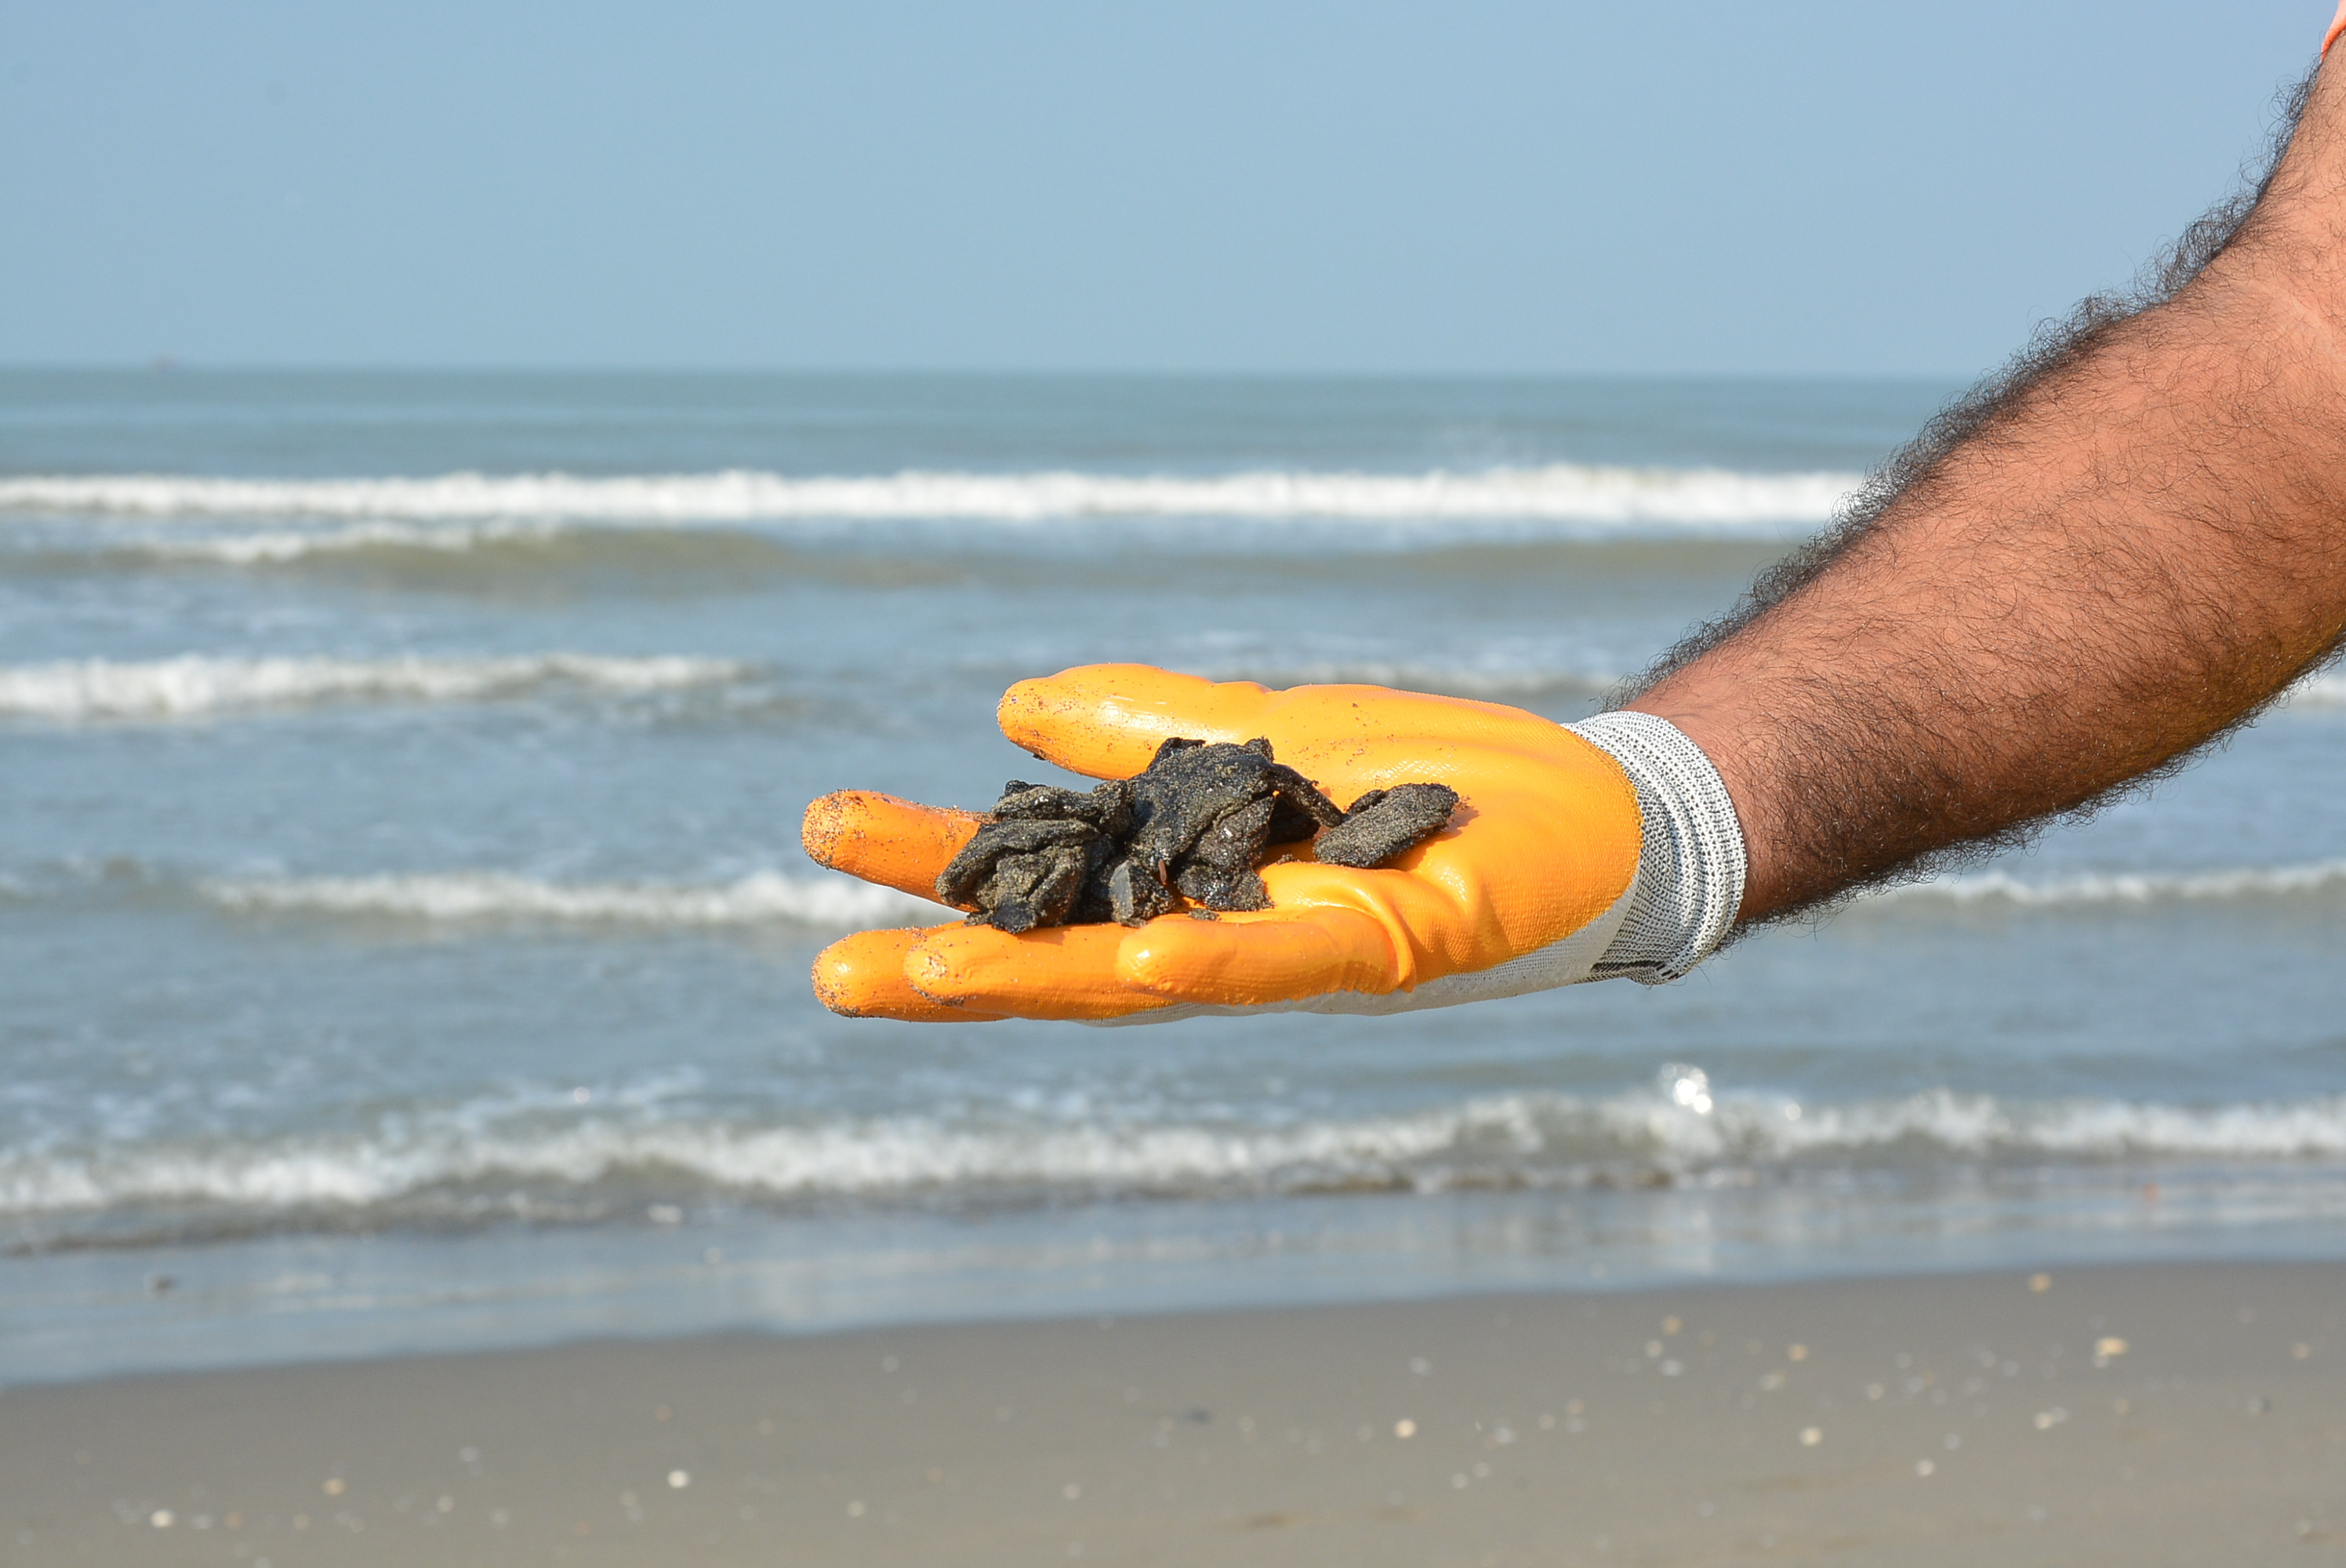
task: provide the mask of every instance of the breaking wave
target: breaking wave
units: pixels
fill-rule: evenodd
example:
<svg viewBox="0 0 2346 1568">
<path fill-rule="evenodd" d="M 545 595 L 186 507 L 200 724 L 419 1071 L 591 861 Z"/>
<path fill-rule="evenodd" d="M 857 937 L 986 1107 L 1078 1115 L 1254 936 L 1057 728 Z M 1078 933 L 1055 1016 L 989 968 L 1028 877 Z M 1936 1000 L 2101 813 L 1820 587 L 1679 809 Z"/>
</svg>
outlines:
<svg viewBox="0 0 2346 1568">
<path fill-rule="evenodd" d="M 559 883 L 495 872 L 297 878 L 216 879 L 198 883 L 199 896 L 219 907 L 241 913 L 311 913 L 433 923 L 539 921 L 682 927 L 722 927 L 788 922 L 838 928 L 938 921 L 954 919 L 953 911 L 933 902 L 842 876 L 796 879 L 774 872 L 756 872 L 729 882 L 699 885 L 654 882 Z"/>
<path fill-rule="evenodd" d="M 541 543 L 556 539 L 565 531 L 558 523 L 478 523 L 458 526 L 391 523 L 369 523 L 306 531 L 288 530 L 141 540 L 134 547 L 138 553 L 159 559 L 219 563 L 229 565 L 282 565 L 318 556 L 329 557 L 367 551 L 418 551 L 454 555 L 495 545 Z"/>
<path fill-rule="evenodd" d="M 1252 680 L 1275 688 L 1303 685 L 1362 684 L 1503 702 L 1541 696 L 1601 697 L 1622 679 L 1621 675 L 1599 669 L 1525 665 L 1447 664 L 1369 660 L 1330 660 L 1300 663 L 1240 663 L 1202 666 L 1190 671 L 1218 680 Z"/>
<path fill-rule="evenodd" d="M 838 874 L 794 876 L 764 870 L 722 881 L 559 881 L 491 871 L 320 876 L 209 877 L 188 883 L 173 873 L 116 863 L 108 874 L 164 893 L 184 888 L 218 911 L 239 915 L 311 914 L 357 920 L 446 925 L 517 923 L 688 929 L 746 927 L 781 922 L 832 929 L 936 923 L 955 918 L 952 911 L 932 901 Z M 2186 873 L 2104 873 L 2027 880 L 1999 871 L 1894 888 L 1868 895 L 1851 909 L 1919 915 L 1972 910 L 2118 910 L 2162 905 L 2334 897 L 2346 893 L 2346 860 Z M 58 892 L 54 875 L 13 882 L 0 877 L 0 896 L 33 900 Z"/>
<path fill-rule="evenodd" d="M 1817 524 L 1828 520 L 1862 476 L 1841 473 L 1752 473 L 1713 469 L 1651 469 L 1564 464 L 1391 474 L 1353 472 L 1256 472 L 1217 476 L 1131 475 L 1068 472 L 1000 473 L 908 471 L 886 476 L 797 478 L 764 472 L 591 477 L 558 473 L 324 480 L 235 479 L 160 474 L 26 476 L 0 481 L 0 512 L 164 518 L 349 519 L 372 524 L 453 521 L 690 523 L 811 520 L 956 520 L 1015 523 L 1101 517 L 1197 517 L 1240 519 L 1535 520 L 1596 524 L 1666 524 L 1712 527 L 1776 524 Z"/>
<path fill-rule="evenodd" d="M 830 872 L 796 876 L 763 870 L 724 881 L 556 881 L 492 871 L 307 876 L 270 875 L 187 877 L 173 870 L 116 860 L 95 871 L 76 864 L 33 867 L 21 878 L 0 873 L 0 897 L 23 901 L 81 896 L 92 880 L 166 900 L 190 896 L 224 913 L 250 916 L 301 914 L 427 925 L 520 924 L 707 929 L 789 923 L 831 929 L 937 923 L 956 918 L 953 911 L 928 900 Z M 2346 860 L 2270 868 L 2182 872 L 2094 873 L 2026 880 L 1999 871 L 1893 888 L 1866 895 L 1847 911 L 1919 916 L 1970 911 L 2096 911 L 2329 898 L 2346 896 Z"/>
<path fill-rule="evenodd" d="M 340 703 L 474 701 L 566 688 L 634 695 L 721 683 L 744 677 L 751 667 L 734 661 L 679 657 L 627 657 L 559 653 L 535 656 L 463 657 L 410 656 L 388 658 L 182 657 L 153 661 L 82 660 L 0 667 L 0 716 L 57 721 L 179 719 L 240 711 Z"/>
<path fill-rule="evenodd" d="M 448 1214 L 487 1196 L 517 1213 L 598 1189 L 615 1205 L 641 1193 L 789 1199 L 1066 1193 L 1088 1196 L 1205 1196 L 1353 1190 L 1436 1192 L 1498 1186 L 1586 1186 L 1666 1180 L 1700 1185 L 1885 1164 L 1915 1170 L 2169 1161 L 2316 1164 L 2346 1158 L 2346 1098 L 2196 1106 L 2109 1100 L 2020 1103 L 1945 1090 L 1832 1107 L 1761 1095 L 1689 1100 L 1665 1088 L 1599 1098 L 1536 1094 L 1497 1095 L 1404 1115 L 1275 1126 L 997 1116 L 991 1120 L 912 1115 L 781 1125 L 678 1115 L 658 1105 L 556 1113 L 542 1104 L 489 1103 L 388 1116 L 367 1131 L 264 1139 L 0 1150 L 0 1212 L 25 1217 L 167 1205 L 223 1206 L 244 1213 L 332 1209 Z"/>
<path fill-rule="evenodd" d="M 1999 904 L 2029 908 L 2247 901 L 2346 892 L 2346 860 L 2263 868 L 2227 868 L 2192 872 L 2111 872 L 2025 880 L 2002 871 L 1958 876 L 1888 889 L 1870 896 L 1864 902 L 1879 904 L 1950 903 L 1969 906 Z"/>
<path fill-rule="evenodd" d="M 2320 708 L 2346 707 L 2346 676 L 2334 671 L 2321 671 L 2302 679 L 2290 689 L 2284 700 L 2290 705 Z"/>
</svg>

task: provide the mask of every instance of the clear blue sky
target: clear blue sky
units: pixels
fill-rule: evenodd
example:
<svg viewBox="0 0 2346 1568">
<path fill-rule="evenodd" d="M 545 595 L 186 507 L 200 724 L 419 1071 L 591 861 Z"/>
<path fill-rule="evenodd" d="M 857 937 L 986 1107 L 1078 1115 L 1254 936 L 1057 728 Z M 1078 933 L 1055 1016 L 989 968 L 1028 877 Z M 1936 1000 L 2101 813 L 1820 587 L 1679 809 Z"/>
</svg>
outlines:
<svg viewBox="0 0 2346 1568">
<path fill-rule="evenodd" d="M 2078 0 L 1667 5 L 1518 0 L 936 5 L 861 0 L 854 4 L 128 3 L 0 0 L 0 362 L 134 362 L 168 352 L 192 363 L 1025 368 L 1286 371 L 1971 373 L 2086 290 L 2118 281 L 2230 185 L 2266 132 L 2276 89 L 2311 64 L 2328 0 L 2219 5 Z"/>
</svg>

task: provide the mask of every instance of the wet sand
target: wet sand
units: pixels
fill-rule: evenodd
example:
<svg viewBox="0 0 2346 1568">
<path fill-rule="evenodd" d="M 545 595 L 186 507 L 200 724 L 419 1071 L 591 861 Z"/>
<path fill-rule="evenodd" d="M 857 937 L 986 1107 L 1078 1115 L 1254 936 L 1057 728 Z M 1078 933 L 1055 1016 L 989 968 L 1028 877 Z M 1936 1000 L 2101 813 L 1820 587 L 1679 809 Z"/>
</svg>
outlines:
<svg viewBox="0 0 2346 1568">
<path fill-rule="evenodd" d="M 2346 1563 L 2346 1266 L 2273 1264 L 2055 1270 L 2041 1286 L 2013 1273 L 879 1330 L 794 1339 L 739 1336 L 148 1378 L 0 1390 L 0 1553 L 9 1563 L 1510 1563 L 2227 1564 Z"/>
</svg>

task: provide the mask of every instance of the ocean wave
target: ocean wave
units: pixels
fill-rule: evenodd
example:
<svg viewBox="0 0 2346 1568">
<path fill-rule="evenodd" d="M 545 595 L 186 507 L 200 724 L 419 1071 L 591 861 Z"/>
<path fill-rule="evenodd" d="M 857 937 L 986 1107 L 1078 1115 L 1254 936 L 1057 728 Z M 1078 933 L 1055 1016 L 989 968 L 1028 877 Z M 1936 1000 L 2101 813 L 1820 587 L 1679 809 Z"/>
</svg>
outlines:
<svg viewBox="0 0 2346 1568">
<path fill-rule="evenodd" d="M 546 1110 L 470 1107 L 393 1116 L 367 1133 L 199 1143 L 0 1150 L 0 1212 L 23 1217 L 168 1205 L 222 1206 L 242 1211 L 390 1208 L 487 1188 L 525 1188 L 552 1205 L 591 1189 L 792 1199 L 1053 1191 L 1093 1196 L 1202 1196 L 1363 1190 L 1433 1193 L 1496 1186 L 1577 1186 L 1686 1181 L 1891 1166 L 1923 1174 L 1984 1166 L 2175 1161 L 2303 1165 L 2346 1158 L 2346 1098 L 2196 1106 L 2109 1100 L 2024 1104 L 1947 1090 L 1834 1106 L 1764 1095 L 1687 1100 L 1663 1089 L 1598 1098 L 1538 1094 L 1495 1095 L 1404 1115 L 1275 1126 L 1017 1120 L 982 1125 L 914 1115 L 767 1126 L 649 1112 L 585 1113 L 556 1122 Z"/>
<path fill-rule="evenodd" d="M 208 562 L 240 566 L 289 565 L 311 558 L 386 551 L 417 551 L 450 556 L 496 545 L 546 543 L 558 538 L 566 530 L 553 522 L 502 523 L 461 525 L 421 525 L 410 523 L 366 523 L 334 528 L 208 535 L 204 536 L 138 540 L 129 547 L 138 554 L 166 561 Z"/>
<path fill-rule="evenodd" d="M 1205 664 L 1189 671 L 1217 680 L 1251 680 L 1276 688 L 1302 685 L 1362 684 L 1505 702 L 1545 694 L 1594 697 L 1609 690 L 1624 677 L 1617 672 L 1557 667 L 1454 664 L 1413 661 L 1329 660 L 1325 661 Z"/>
<path fill-rule="evenodd" d="M 803 879 L 760 871 L 727 882 L 557 882 L 487 871 L 434 873 L 208 879 L 196 884 L 199 895 L 217 907 L 245 914 L 302 911 L 362 918 L 433 922 L 538 921 L 687 927 L 744 925 L 784 921 L 841 927 L 947 921 L 952 911 L 929 901 L 842 877 Z M 1869 895 L 1855 908 L 2147 906 L 2165 902 L 2230 901 L 2346 893 L 2346 860 L 2188 873 L 2099 873 L 2028 881 L 1998 871 L 1895 887 Z"/>
<path fill-rule="evenodd" d="M 198 883 L 199 894 L 218 907 L 241 913 L 311 913 L 434 923 L 535 921 L 688 927 L 744 926 L 782 921 L 836 928 L 936 922 L 954 918 L 951 911 L 927 901 L 839 875 L 805 879 L 759 871 L 729 882 L 700 885 L 651 882 L 559 883 L 495 872 L 295 878 L 214 879 Z"/>
<path fill-rule="evenodd" d="M 2287 692 L 2284 701 L 2291 707 L 2329 708 L 2346 707 L 2346 675 L 2334 671 L 2320 671 L 2301 679 Z"/>
<path fill-rule="evenodd" d="M 625 657 L 556 652 L 532 656 L 467 657 L 409 656 L 387 658 L 182 657 L 151 661 L 84 660 L 0 667 L 0 716 L 63 721 L 190 718 L 234 711 L 358 702 L 447 702 L 481 700 L 568 687 L 633 695 L 740 679 L 750 667 L 734 661 L 679 657 Z"/>
<path fill-rule="evenodd" d="M 1869 896 L 1863 903 L 1896 905 L 1937 902 L 1968 906 L 2000 904 L 2029 908 L 2247 901 L 2325 894 L 2346 891 L 2346 860 L 2258 868 L 2225 868 L 2192 872 L 2107 872 L 2026 880 L 2001 871 L 1945 878 L 1887 889 Z"/>
<path fill-rule="evenodd" d="M 908 471 L 886 476 L 796 478 L 763 472 L 590 477 L 556 473 L 498 476 L 467 473 L 423 478 L 237 479 L 158 474 L 22 476 L 0 481 L 0 512 L 187 519 L 253 518 L 354 519 L 373 524 L 467 520 L 692 523 L 810 520 L 949 520 L 1017 523 L 1107 517 L 1499 521 L 1535 520 L 1597 524 L 1670 524 L 1711 526 L 1824 523 L 1862 477 L 1847 473 L 1770 473 L 1560 464 L 1391 474 L 1353 472 L 1254 472 L 1217 476 L 1137 475 L 1066 472 L 1002 473 Z"/>
<path fill-rule="evenodd" d="M 765 871 L 724 882 L 561 882 L 489 871 L 332 877 L 212 878 L 195 884 L 199 896 L 218 908 L 240 913 L 308 912 L 367 919 L 449 923 L 516 921 L 683 927 L 734 926 L 788 921 L 830 927 L 938 922 L 954 917 L 944 906 L 843 877 L 796 878 Z M 1929 910 L 2113 908 L 2331 896 L 2346 892 L 2346 860 L 2186 873 L 2103 873 L 2028 880 L 1998 871 L 1892 888 L 1867 896 L 1852 908 L 1923 912 Z"/>
</svg>

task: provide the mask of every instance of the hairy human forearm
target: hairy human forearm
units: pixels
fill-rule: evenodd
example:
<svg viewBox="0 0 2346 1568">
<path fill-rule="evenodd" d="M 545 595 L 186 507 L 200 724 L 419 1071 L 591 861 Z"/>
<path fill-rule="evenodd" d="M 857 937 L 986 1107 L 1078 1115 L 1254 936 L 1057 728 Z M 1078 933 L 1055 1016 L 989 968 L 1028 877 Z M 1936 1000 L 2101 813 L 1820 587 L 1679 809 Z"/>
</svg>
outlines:
<svg viewBox="0 0 2346 1568">
<path fill-rule="evenodd" d="M 1888 480 L 1834 545 L 1759 587 L 1753 612 L 1627 705 L 1673 720 L 1711 756 L 1733 794 L 1751 855 L 1743 918 L 1777 915 L 2069 809 L 2176 761 L 2256 709 L 2337 645 L 2346 616 L 2346 66 L 2315 82 L 2291 141 L 2251 212 L 2190 280 L 2134 315 L 2105 311 L 1981 398 Z"/>
</svg>

